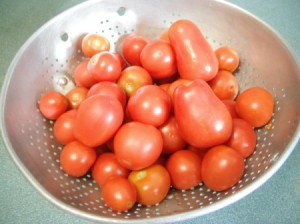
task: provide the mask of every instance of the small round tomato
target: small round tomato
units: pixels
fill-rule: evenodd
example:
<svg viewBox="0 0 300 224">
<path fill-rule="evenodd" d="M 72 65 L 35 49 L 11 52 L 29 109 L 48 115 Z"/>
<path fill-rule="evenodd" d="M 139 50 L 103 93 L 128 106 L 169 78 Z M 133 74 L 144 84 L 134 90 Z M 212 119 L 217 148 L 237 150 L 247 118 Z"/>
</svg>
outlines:
<svg viewBox="0 0 300 224">
<path fill-rule="evenodd" d="M 102 188 L 101 195 L 103 198 L 108 207 L 115 211 L 119 211 L 120 212 L 129 210 L 135 205 L 137 197 L 137 193 L 135 187 L 127 178 L 121 177 L 114 177 L 109 180 L 104 184 Z"/>
<path fill-rule="evenodd" d="M 142 65 L 150 74 L 154 79 L 160 79 L 167 78 L 173 76 L 176 72 L 177 70 L 175 54 L 170 44 L 166 41 L 159 39 L 148 43 L 143 49 L 140 56 L 140 61 Z"/>
<path fill-rule="evenodd" d="M 65 144 L 76 140 L 74 136 L 73 131 L 75 121 L 75 117 L 77 112 L 76 110 L 71 110 L 64 113 L 60 116 L 58 118 L 55 122 L 54 124 L 53 131 L 54 136 L 60 143 Z"/>
<path fill-rule="evenodd" d="M 156 164 L 151 166 L 144 169 L 131 172 L 128 178 L 130 182 L 134 184 L 137 190 L 137 201 L 142 204 L 147 206 L 156 204 L 162 201 L 167 195 L 169 191 L 171 182 L 169 174 L 165 167 L 161 165 Z"/>
<path fill-rule="evenodd" d="M 81 45 L 81 48 L 85 56 L 90 57 L 91 57 L 96 54 L 105 51 L 109 51 L 110 49 L 110 44 L 109 40 L 105 37 L 99 34 L 94 33 L 90 33 L 88 34 L 87 34 L 83 37 Z"/>
<path fill-rule="evenodd" d="M 157 127 L 163 124 L 168 119 L 171 109 L 171 103 L 170 98 L 166 92 L 159 87 L 155 85 L 148 85 L 141 87 L 129 98 L 127 107 L 130 116 L 132 120 L 137 121 Z"/>
<path fill-rule="evenodd" d="M 219 145 L 212 148 L 206 153 L 203 159 L 202 164 L 202 175 L 203 181 L 206 186 L 212 190 L 217 191 L 221 191 L 226 190 L 235 185 L 241 178 L 244 172 L 244 159 L 241 154 L 237 151 L 227 146 L 223 145 Z"/>
<path fill-rule="evenodd" d="M 121 166 L 117 160 L 115 154 L 110 152 L 105 152 L 107 153 L 100 154 L 97 159 L 92 169 L 92 176 L 95 181 L 101 186 L 102 186 L 111 178 L 116 176 L 120 176 L 126 178 L 127 178 L 130 172 L 129 170 Z"/>
<path fill-rule="evenodd" d="M 87 67 L 88 71 L 93 75 L 93 79 L 97 82 L 104 81 L 110 81 L 114 82 L 118 79 L 121 74 L 122 69 L 120 60 L 115 54 L 108 52 L 101 52 L 97 54 L 96 54 L 90 59 L 88 64 Z"/>
<path fill-rule="evenodd" d="M 66 94 L 66 96 L 69 102 L 70 107 L 73 109 L 77 109 L 83 100 L 87 97 L 88 89 L 84 87 L 76 87 L 72 89 Z"/>
<path fill-rule="evenodd" d="M 128 97 L 129 97 L 134 94 L 137 89 L 145 85 L 151 85 L 153 82 L 151 77 L 147 70 L 146 71 L 143 67 L 137 66 L 130 66 L 125 69 L 122 72 L 117 82 L 117 83 L 125 92 Z"/>
<path fill-rule="evenodd" d="M 114 140 L 114 151 L 119 162 L 123 167 L 133 170 L 137 170 L 145 168 L 153 164 L 159 157 L 162 151 L 163 145 L 163 140 L 161 134 L 158 129 L 150 125 L 145 124 L 138 122 L 133 121 L 125 124 L 119 129 L 115 135 Z"/>
<path fill-rule="evenodd" d="M 40 99 L 39 106 L 39 108 L 44 117 L 45 117 L 51 120 L 55 120 L 62 114 L 67 110 L 69 105 L 68 100 L 65 96 L 58 92 L 49 90 L 51 91 L 46 92 Z"/>
<path fill-rule="evenodd" d="M 88 71 L 87 66 L 89 62 L 89 60 L 85 60 L 81 62 L 75 67 L 73 74 L 74 72 L 74 78 L 76 85 L 82 87 L 89 88 L 94 84 L 97 82 L 94 79 L 92 74 Z"/>
<path fill-rule="evenodd" d="M 217 73 L 217 74 L 213 79 L 208 82 L 208 83 L 212 89 L 219 99 L 224 100 L 234 100 L 238 94 L 239 90 L 239 87 L 238 82 L 235 76 L 230 72 L 223 70 L 222 70 Z"/>
<path fill-rule="evenodd" d="M 236 101 L 232 100 L 222 100 L 222 101 L 225 105 L 229 111 L 233 119 L 234 118 L 238 118 L 238 115 L 237 115 L 235 107 L 236 107 Z"/>
<path fill-rule="evenodd" d="M 219 70 L 225 70 L 231 72 L 233 72 L 238 68 L 239 64 L 239 56 L 237 52 L 233 49 L 227 46 L 225 46 L 218 48 L 215 52 L 215 53 L 219 63 Z"/>
<path fill-rule="evenodd" d="M 245 120 L 255 127 L 261 127 L 268 123 L 272 117 L 273 112 L 274 108 L 274 99 L 272 95 L 268 90 L 258 87 L 251 87 L 240 93 L 236 100 L 236 111 L 239 117 Z"/>
<path fill-rule="evenodd" d="M 122 53 L 124 57 L 127 61 L 129 63 L 132 65 L 141 65 L 140 58 L 140 56 L 141 52 L 147 43 L 149 43 L 149 40 L 146 38 L 142 36 L 135 34 L 131 34 L 127 36 L 126 36 L 123 43 L 122 48 Z"/>
<path fill-rule="evenodd" d="M 166 167 L 171 177 L 171 182 L 173 187 L 180 190 L 187 189 L 189 189 L 198 185 L 202 181 L 201 172 L 201 158 L 194 152 L 190 150 L 179 150 L 172 154 L 171 154 L 166 163 Z"/>
<path fill-rule="evenodd" d="M 73 141 L 65 145 L 61 152 L 60 157 L 60 162 L 63 169 L 68 175 L 75 177 L 80 177 L 86 174 L 95 162 L 97 155 L 96 157 L 96 152 L 94 148 L 89 147 L 77 141 Z"/>
</svg>

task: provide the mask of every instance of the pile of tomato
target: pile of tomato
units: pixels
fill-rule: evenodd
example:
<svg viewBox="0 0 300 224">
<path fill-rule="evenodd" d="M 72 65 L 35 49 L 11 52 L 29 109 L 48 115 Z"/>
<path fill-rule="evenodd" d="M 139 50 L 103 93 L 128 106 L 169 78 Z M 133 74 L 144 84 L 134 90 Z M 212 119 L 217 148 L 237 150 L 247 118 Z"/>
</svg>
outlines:
<svg viewBox="0 0 300 224">
<path fill-rule="evenodd" d="M 214 191 L 223 191 L 235 185 L 243 176 L 245 159 L 254 152 L 256 144 L 256 128 L 262 127 L 270 121 L 273 112 L 274 100 L 270 92 L 260 87 L 252 87 L 240 92 L 238 83 L 234 73 L 239 66 L 239 56 L 235 50 L 226 46 L 213 50 L 195 23 L 188 20 L 177 20 L 159 38 L 152 40 L 137 34 L 126 35 L 120 53 L 110 51 L 110 43 L 104 36 L 95 33 L 87 34 L 82 40 L 82 51 L 86 58 L 76 66 L 73 74 L 76 86 L 65 95 L 57 91 L 48 91 L 39 100 L 39 109 L 46 118 L 55 120 L 53 130 L 56 140 L 64 145 L 60 155 L 61 166 L 68 175 L 79 178 L 90 172 L 95 181 L 101 186 L 101 195 L 108 207 L 119 212 L 131 209 L 137 202 L 147 206 L 162 202 L 172 187 L 179 190 L 190 189 L 202 183 Z"/>
</svg>

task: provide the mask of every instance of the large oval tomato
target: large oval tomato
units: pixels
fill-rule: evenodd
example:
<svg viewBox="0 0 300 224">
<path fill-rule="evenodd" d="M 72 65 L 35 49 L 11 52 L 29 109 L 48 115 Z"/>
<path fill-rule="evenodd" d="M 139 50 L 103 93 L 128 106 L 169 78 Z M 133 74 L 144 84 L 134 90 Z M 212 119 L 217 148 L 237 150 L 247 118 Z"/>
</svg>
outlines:
<svg viewBox="0 0 300 224">
<path fill-rule="evenodd" d="M 83 60 L 85 61 L 81 61 L 75 68 L 73 74 L 74 72 L 74 80 L 77 86 L 88 88 L 89 88 L 94 84 L 97 82 L 94 79 L 92 74 L 88 71 L 87 66 L 89 62 L 89 60 Z"/>
<path fill-rule="evenodd" d="M 95 95 L 90 97 L 83 101 L 78 109 L 74 127 L 74 134 L 77 139 L 88 146 L 95 147 L 101 145 L 111 138 L 115 133 L 121 125 L 123 121 L 124 113 L 123 108 L 120 102 L 114 97 L 110 97 L 102 95 Z"/>
<path fill-rule="evenodd" d="M 216 191 L 220 191 L 227 190 L 238 182 L 241 178 L 244 172 L 244 159 L 240 153 L 233 149 L 227 146 L 221 145 L 212 148 L 206 153 L 202 161 L 202 176 L 204 184 L 209 188 Z"/>
<path fill-rule="evenodd" d="M 188 20 L 178 20 L 170 26 L 168 33 L 170 42 L 175 52 L 177 63 L 179 73 L 182 78 L 192 80 L 196 79 L 200 79 L 208 81 L 215 77 L 218 71 L 218 61 L 214 52 L 210 45 L 202 34 L 200 30 L 197 25 L 192 22 Z"/>
<path fill-rule="evenodd" d="M 219 63 L 219 69 L 221 70 L 225 70 L 231 72 L 233 72 L 238 68 L 239 64 L 239 56 L 237 52 L 233 49 L 227 46 L 223 46 L 219 48 L 215 51 L 215 53 Z"/>
<path fill-rule="evenodd" d="M 189 144 L 198 148 L 207 148 L 224 143 L 231 136 L 232 128 L 232 118 L 228 110 L 224 104 L 214 93 L 208 84 L 202 80 L 196 80 L 187 85 L 182 85 L 177 87 L 173 95 L 175 117 L 180 131 L 183 137 Z"/>
<path fill-rule="evenodd" d="M 118 160 L 122 166 L 132 170 L 137 170 L 145 168 L 153 164 L 159 157 L 162 151 L 163 145 L 163 140 L 161 134 L 158 129 L 150 125 L 145 124 L 138 122 L 133 121 L 125 124 L 119 129 L 115 135 L 114 140 L 114 151 Z"/>
<path fill-rule="evenodd" d="M 73 109 L 77 109 L 81 103 L 83 101 L 84 101 L 87 96 L 88 90 L 87 88 L 83 87 L 76 87 L 72 89 L 66 94 L 66 96 L 69 102 L 70 107 Z"/>
<path fill-rule="evenodd" d="M 81 45 L 81 48 L 85 56 L 90 57 L 91 57 L 94 55 L 103 51 L 109 51 L 110 49 L 110 43 L 108 39 L 100 34 L 92 33 L 88 33 L 90 34 L 87 34 L 83 37 Z"/>
<path fill-rule="evenodd" d="M 137 201 L 142 204 L 147 206 L 149 205 L 153 205 L 160 202 L 165 198 L 169 191 L 171 182 L 169 173 L 164 166 L 157 164 L 151 166 L 144 169 L 131 172 L 128 178 L 135 186 L 137 190 Z"/>
</svg>

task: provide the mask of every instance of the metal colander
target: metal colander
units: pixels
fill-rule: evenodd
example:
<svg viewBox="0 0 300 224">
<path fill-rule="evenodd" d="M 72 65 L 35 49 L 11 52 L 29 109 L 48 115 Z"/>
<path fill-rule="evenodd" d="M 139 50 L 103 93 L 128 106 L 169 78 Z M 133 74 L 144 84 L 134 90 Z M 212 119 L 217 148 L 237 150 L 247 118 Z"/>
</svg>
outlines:
<svg viewBox="0 0 300 224">
<path fill-rule="evenodd" d="M 152 223 L 168 222 L 196 217 L 217 210 L 238 200 L 259 187 L 275 173 L 291 153 L 296 144 L 300 134 L 299 122 L 300 104 L 299 98 L 300 78 L 299 66 L 290 51 L 278 35 L 264 23 L 243 10 L 225 2 L 206 0 L 165 1 L 155 0 L 150 1 L 128 0 L 104 0 L 85 2 L 62 13 L 47 23 L 34 33 L 18 52 L 8 70 L 1 95 L 1 124 L 2 136 L 9 153 L 17 166 L 35 188 L 50 201 L 64 210 L 80 217 L 93 221 L 131 223 L 147 222 Z M 80 42 L 83 35 L 90 32 L 96 32 L 104 35 L 112 42 L 112 51 L 120 51 L 120 45 L 124 36 L 129 33 L 137 33 L 155 39 L 173 22 L 181 18 L 189 19 L 198 24 L 206 38 L 214 48 L 227 45 L 236 49 L 240 55 L 241 63 L 239 70 L 235 74 L 239 81 L 241 91 L 252 86 L 259 86 L 267 89 L 275 96 L 275 107 L 273 117 L 269 124 L 257 130 L 257 145 L 256 150 L 251 157 L 247 159 L 244 177 L 235 186 L 225 192 L 216 192 L 208 189 L 202 184 L 190 190 L 181 191 L 172 189 L 164 201 L 151 207 L 146 207 L 138 204 L 128 212 L 115 212 L 108 208 L 100 196 L 101 190 L 89 173 L 84 178 L 73 178 L 64 173 L 61 168 L 59 158 L 62 147 L 53 136 L 53 122 L 43 118 L 37 106 L 40 96 L 48 90 L 53 89 L 53 79 L 56 74 L 64 74 L 71 78 L 75 66 L 84 58 L 80 48 Z"/>
</svg>

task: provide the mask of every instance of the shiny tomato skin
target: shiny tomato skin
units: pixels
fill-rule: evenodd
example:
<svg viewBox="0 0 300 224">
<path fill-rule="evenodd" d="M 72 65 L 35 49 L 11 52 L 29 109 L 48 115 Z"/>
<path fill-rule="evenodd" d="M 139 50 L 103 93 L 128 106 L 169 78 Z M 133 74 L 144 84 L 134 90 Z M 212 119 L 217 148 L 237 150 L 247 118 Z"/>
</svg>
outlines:
<svg viewBox="0 0 300 224">
<path fill-rule="evenodd" d="M 133 170 L 137 170 L 145 168 L 153 164 L 159 157 L 162 151 L 163 145 L 163 139 L 158 129 L 151 125 L 144 124 L 139 122 L 132 121 L 125 124 L 119 129 L 115 135 L 114 140 L 114 151 L 119 162 L 125 168 Z"/>
<path fill-rule="evenodd" d="M 88 146 L 93 147 L 99 146 L 103 144 L 112 137 L 121 125 L 123 121 L 124 113 L 123 108 L 120 102 L 114 97 L 109 97 L 102 95 L 95 95 L 90 97 L 83 101 L 78 109 L 74 127 L 74 136 L 80 141 Z"/>
<path fill-rule="evenodd" d="M 94 79 L 92 74 L 88 71 L 87 66 L 89 62 L 89 60 L 83 60 L 85 61 L 81 61 L 75 68 L 73 72 L 74 76 L 74 80 L 77 86 L 82 87 L 89 88 L 97 82 Z"/>
<path fill-rule="evenodd" d="M 66 96 L 69 102 L 71 109 L 77 109 L 83 100 L 84 101 L 86 99 L 88 91 L 88 89 L 84 87 L 76 87 L 72 89 L 66 94 Z"/>
<path fill-rule="evenodd" d="M 239 94 L 236 100 L 236 111 L 239 117 L 242 118 L 248 122 L 253 126 L 258 128 L 263 126 L 271 120 L 274 108 L 274 99 L 271 93 L 267 90 L 260 87 L 250 87 Z"/>
<path fill-rule="evenodd" d="M 96 153 L 95 149 L 87 146 L 83 144 L 78 141 L 74 141 L 65 145 L 62 150 L 60 156 L 60 162 L 62 167 L 65 172 L 71 176 L 76 177 L 80 177 L 86 174 L 92 166 L 94 163 L 96 159 Z"/>
<path fill-rule="evenodd" d="M 194 152 L 190 150 L 179 150 L 170 155 L 166 163 L 166 167 L 171 177 L 171 183 L 174 188 L 181 190 L 186 190 L 196 186 L 202 181 L 201 172 L 201 158 Z"/>
<path fill-rule="evenodd" d="M 176 119 L 179 129 L 184 139 L 191 145 L 197 148 L 207 148 L 224 143 L 230 137 L 232 130 L 232 117 L 224 104 L 214 93 L 206 82 L 202 80 L 195 80 L 187 85 L 182 85 L 177 87 L 173 95 L 175 119 Z"/>
<path fill-rule="evenodd" d="M 200 79 L 208 81 L 215 77 L 218 71 L 218 61 L 214 52 L 210 45 L 202 34 L 199 28 L 192 21 L 181 19 L 183 20 L 178 20 L 171 25 L 168 32 L 169 36 L 170 43 L 174 50 L 176 57 L 178 70 L 181 78 L 192 80 L 196 79 Z"/>
<path fill-rule="evenodd" d="M 137 121 L 157 127 L 161 125 L 168 119 L 171 109 L 171 102 L 170 98 L 166 92 L 159 87 L 155 85 L 148 85 L 141 87 L 129 98 L 127 108 L 130 116 L 132 120 Z"/>
<path fill-rule="evenodd" d="M 115 177 L 110 179 L 104 184 L 102 188 L 101 195 L 103 198 L 108 207 L 115 211 L 116 211 L 120 212 L 129 210 L 135 205 L 137 197 L 137 193 L 135 187 L 127 178 L 121 177 Z"/>
<path fill-rule="evenodd" d="M 110 49 L 110 43 L 108 39 L 102 35 L 100 34 L 93 33 L 89 33 L 85 35 L 82 40 L 81 45 L 82 52 L 83 52 L 85 56 L 90 57 L 91 57 L 96 54 L 105 51 L 109 51 Z"/>
<path fill-rule="evenodd" d="M 239 64 L 239 56 L 236 50 L 227 46 L 223 46 L 219 48 L 215 51 L 215 53 L 219 63 L 219 70 L 225 70 L 231 72 L 233 72 L 238 68 Z"/>
<path fill-rule="evenodd" d="M 219 145 L 212 148 L 206 153 L 202 161 L 202 175 L 203 181 L 206 186 L 212 190 L 217 191 L 223 191 L 228 189 L 235 185 L 242 177 L 244 172 L 244 159 L 240 153 L 233 149 L 227 146 L 223 145 Z"/>
<path fill-rule="evenodd" d="M 170 176 L 167 170 L 164 166 L 157 164 L 151 166 L 141 170 L 132 171 L 129 175 L 128 179 L 134 184 L 137 190 L 137 201 L 143 205 L 147 206 L 151 205 L 155 205 L 156 203 L 160 203 L 167 195 L 169 191 L 171 183 Z"/>
</svg>

